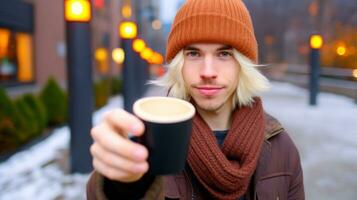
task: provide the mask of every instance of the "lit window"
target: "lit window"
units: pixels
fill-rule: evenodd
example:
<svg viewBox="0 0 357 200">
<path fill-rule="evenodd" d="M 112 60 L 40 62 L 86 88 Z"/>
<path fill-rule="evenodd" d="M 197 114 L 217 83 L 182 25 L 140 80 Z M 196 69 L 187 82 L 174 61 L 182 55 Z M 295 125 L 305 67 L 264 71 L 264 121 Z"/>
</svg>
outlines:
<svg viewBox="0 0 357 200">
<path fill-rule="evenodd" d="M 24 33 L 15 32 L 4 28 L 0 28 L 0 83 L 15 82 L 30 82 L 34 80 L 33 75 L 33 56 L 32 37 L 30 34 Z"/>
</svg>

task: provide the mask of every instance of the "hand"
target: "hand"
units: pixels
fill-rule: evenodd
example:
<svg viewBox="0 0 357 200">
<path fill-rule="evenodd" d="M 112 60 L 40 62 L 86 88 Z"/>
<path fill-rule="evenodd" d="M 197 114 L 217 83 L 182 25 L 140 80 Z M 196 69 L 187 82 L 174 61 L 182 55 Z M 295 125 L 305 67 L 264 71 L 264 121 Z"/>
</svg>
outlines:
<svg viewBox="0 0 357 200">
<path fill-rule="evenodd" d="M 93 165 L 95 170 L 110 179 L 122 182 L 133 182 L 139 180 L 147 171 L 149 167 L 147 162 L 148 152 L 147 148 L 140 144 L 134 142 L 128 139 L 128 133 L 138 136 L 142 135 L 144 131 L 144 124 L 137 118 L 133 115 L 121 109 L 117 109 L 107 114 L 103 122 L 91 129 L 91 135 L 94 141 L 90 148 L 90 151 L 93 157 Z"/>
</svg>

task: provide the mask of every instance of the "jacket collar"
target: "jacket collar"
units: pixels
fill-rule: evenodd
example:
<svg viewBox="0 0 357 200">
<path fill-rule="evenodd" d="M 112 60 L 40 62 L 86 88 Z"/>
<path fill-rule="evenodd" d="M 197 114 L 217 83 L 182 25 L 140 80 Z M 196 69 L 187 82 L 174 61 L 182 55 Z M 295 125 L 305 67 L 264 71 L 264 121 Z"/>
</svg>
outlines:
<svg viewBox="0 0 357 200">
<path fill-rule="evenodd" d="M 284 129 L 278 120 L 273 117 L 270 115 L 266 113 L 265 114 L 265 140 L 267 141 L 271 138 L 279 134 L 284 131 Z"/>
<path fill-rule="evenodd" d="M 253 182 L 250 186 L 250 187 L 254 187 L 248 191 L 254 192 L 252 193 L 253 197 L 248 195 L 247 198 L 249 200 L 253 200 L 257 199 L 256 194 L 256 187 L 258 180 L 262 175 L 263 174 L 270 159 L 270 154 L 271 148 L 269 140 L 275 136 L 285 131 L 283 127 L 277 119 L 266 113 L 265 114 L 265 140 L 263 144 L 260 156 L 258 161 L 257 168 L 254 174 L 253 178 Z"/>
</svg>

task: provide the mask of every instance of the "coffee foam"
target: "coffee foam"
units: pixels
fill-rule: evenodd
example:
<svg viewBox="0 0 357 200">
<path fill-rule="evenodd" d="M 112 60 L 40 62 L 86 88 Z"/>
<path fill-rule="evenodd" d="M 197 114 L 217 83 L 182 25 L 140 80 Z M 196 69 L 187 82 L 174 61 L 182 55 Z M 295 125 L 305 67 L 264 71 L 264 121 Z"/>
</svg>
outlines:
<svg viewBox="0 0 357 200">
<path fill-rule="evenodd" d="M 195 109 L 192 104 L 186 101 L 180 99 L 168 97 L 148 97 L 146 98 L 140 99 L 134 103 L 133 110 L 136 115 L 146 121 L 160 123 L 172 123 L 176 122 L 185 121 L 193 117 L 195 113 Z"/>
</svg>

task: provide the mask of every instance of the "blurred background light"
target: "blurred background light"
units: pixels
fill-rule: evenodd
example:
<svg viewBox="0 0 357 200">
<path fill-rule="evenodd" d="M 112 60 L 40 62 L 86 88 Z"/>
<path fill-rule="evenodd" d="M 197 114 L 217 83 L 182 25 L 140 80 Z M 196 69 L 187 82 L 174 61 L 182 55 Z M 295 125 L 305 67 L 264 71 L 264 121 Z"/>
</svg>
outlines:
<svg viewBox="0 0 357 200">
<path fill-rule="evenodd" d="M 134 22 L 126 21 L 127 22 L 122 22 L 119 26 L 119 36 L 124 39 L 132 39 L 136 37 L 137 35 L 137 26 Z"/>
<path fill-rule="evenodd" d="M 152 21 L 152 28 L 155 30 L 160 30 L 162 28 L 162 24 L 160 20 L 156 19 L 157 20 Z"/>
<path fill-rule="evenodd" d="M 148 60 L 154 53 L 152 49 L 148 48 L 146 48 L 142 51 L 141 51 L 140 55 L 142 59 Z"/>
<path fill-rule="evenodd" d="M 346 54 L 346 47 L 343 45 L 341 45 L 337 47 L 336 52 L 339 56 L 342 56 Z"/>
<path fill-rule="evenodd" d="M 113 59 L 115 63 L 120 64 L 122 64 L 124 62 L 125 58 L 125 53 L 123 49 L 121 48 L 115 48 L 112 52 L 112 59 Z"/>
<path fill-rule="evenodd" d="M 125 18 L 131 18 L 132 14 L 132 10 L 131 6 L 127 4 L 128 5 L 125 5 L 123 6 L 121 12 L 122 10 L 122 16 Z"/>
<path fill-rule="evenodd" d="M 316 49 L 320 49 L 322 47 L 323 43 L 323 39 L 321 35 L 312 35 L 310 39 L 310 44 L 311 48 Z"/>
<path fill-rule="evenodd" d="M 65 17 L 67 21 L 73 21 L 86 22 L 90 21 L 91 17 L 91 13 L 90 2 L 86 0 L 66 0 L 65 3 Z"/>
<path fill-rule="evenodd" d="M 135 39 L 133 42 L 133 48 L 135 52 L 141 52 L 144 48 L 145 50 L 146 45 L 144 40 L 140 39 Z"/>
</svg>

